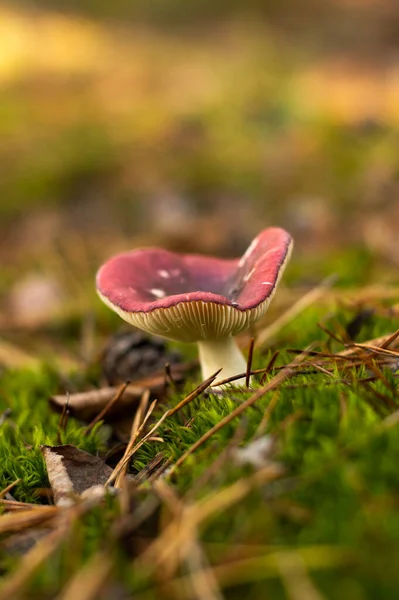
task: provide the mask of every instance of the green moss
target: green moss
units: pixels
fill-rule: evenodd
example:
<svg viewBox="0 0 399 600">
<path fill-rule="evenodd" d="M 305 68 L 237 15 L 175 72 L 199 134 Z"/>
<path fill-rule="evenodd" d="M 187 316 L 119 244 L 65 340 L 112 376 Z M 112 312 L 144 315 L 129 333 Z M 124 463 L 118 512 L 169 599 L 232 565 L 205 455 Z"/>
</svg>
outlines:
<svg viewBox="0 0 399 600">
<path fill-rule="evenodd" d="M 281 386 L 278 401 L 270 417 L 266 432 L 276 434 L 277 448 L 274 458 L 285 467 L 285 475 L 281 480 L 255 490 L 225 510 L 216 512 L 200 527 L 200 536 L 211 559 L 217 562 L 238 545 L 256 545 L 301 552 L 303 548 L 331 548 L 331 555 L 342 557 L 321 568 L 312 567 L 312 554 L 307 555 L 309 575 L 327 598 L 336 599 L 349 592 L 358 599 L 390 598 L 396 589 L 399 560 L 399 519 L 397 510 L 399 483 L 399 439 L 396 428 L 384 425 L 384 418 L 394 411 L 397 404 L 396 393 L 382 382 L 366 386 L 356 382 L 367 373 L 365 369 L 346 373 L 347 385 L 341 382 L 342 374 L 336 371 L 333 377 L 305 369 Z M 48 367 L 38 371 L 17 371 L 4 373 L 1 382 L 0 409 L 11 409 L 10 418 L 1 425 L 0 456 L 0 488 L 19 478 L 23 480 L 12 491 L 16 499 L 39 502 L 34 490 L 48 485 L 39 445 L 59 443 L 58 416 L 49 410 L 47 400 L 59 387 L 58 375 Z M 118 500 L 110 499 L 105 505 L 98 507 L 77 523 L 66 543 L 37 574 L 30 584 L 30 594 L 54 595 L 96 550 L 106 548 L 117 561 L 116 573 L 125 588 L 144 597 L 167 597 L 149 590 L 154 583 L 150 574 L 133 570 L 126 548 L 138 548 L 133 539 L 126 545 L 115 544 L 113 524 L 120 518 Z M 214 395 L 200 397 L 179 413 L 165 421 L 158 431 L 164 442 L 149 442 L 138 451 L 130 467 L 133 472 L 140 471 L 160 450 L 173 461 L 238 404 L 233 390 L 225 398 Z M 181 497 L 191 491 L 200 477 L 227 446 L 239 427 L 246 443 L 253 437 L 272 395 L 268 394 L 222 429 L 185 461 L 170 483 Z M 248 575 L 248 582 L 227 586 L 226 598 L 256 598 L 267 593 L 277 599 L 286 597 L 280 571 L 272 568 L 266 575 L 261 571 Z M 251 468 L 236 465 L 230 460 L 197 489 L 193 500 L 198 500 L 251 474 Z M 88 436 L 83 436 L 83 425 L 71 418 L 66 432 L 61 434 L 61 442 L 74 444 L 93 453 L 104 451 L 100 426 Z M 315 326 L 319 310 L 315 308 L 295 320 L 286 331 L 296 332 L 295 346 L 303 347 L 317 334 L 324 345 L 328 337 Z M 390 322 L 376 316 L 367 327 L 367 335 L 373 336 L 389 330 Z M 349 314 L 344 309 L 333 316 L 330 325 L 347 322 Z M 370 402 L 374 391 L 391 397 L 392 408 L 382 405 L 377 396 Z M 18 568 L 18 559 L 2 559 L 3 568 L 12 571 Z M 193 388 L 195 381 L 189 381 L 184 392 L 169 400 L 173 405 Z M 257 352 L 253 365 L 262 366 L 270 358 Z M 291 353 L 282 351 L 276 366 L 289 362 Z M 145 525 L 145 535 L 155 535 L 156 521 Z M 139 506 L 152 493 L 148 487 L 137 499 Z M 388 384 L 397 387 L 393 373 L 386 372 Z M 161 416 L 163 409 L 158 408 L 155 416 Z"/>
</svg>

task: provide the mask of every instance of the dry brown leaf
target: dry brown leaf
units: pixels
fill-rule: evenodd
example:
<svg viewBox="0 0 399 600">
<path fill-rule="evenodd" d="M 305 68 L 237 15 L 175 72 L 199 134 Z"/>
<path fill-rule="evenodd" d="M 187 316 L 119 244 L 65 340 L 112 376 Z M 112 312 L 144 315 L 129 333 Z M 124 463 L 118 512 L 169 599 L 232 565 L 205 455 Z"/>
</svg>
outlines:
<svg viewBox="0 0 399 600">
<path fill-rule="evenodd" d="M 174 365 L 168 372 L 159 372 L 147 377 L 139 379 L 127 385 L 122 394 L 115 403 L 110 406 L 106 413 L 105 420 L 113 422 L 128 415 L 131 417 L 134 411 L 138 406 L 144 393 L 149 391 L 152 399 L 156 398 L 159 402 L 165 396 L 168 387 L 184 383 L 187 373 L 197 366 L 197 361 L 188 361 L 188 362 Z M 78 418 L 88 422 L 93 420 L 118 394 L 121 386 L 108 386 L 103 388 L 70 394 L 55 395 L 49 398 L 50 406 L 61 413 L 66 405 L 70 413 Z"/>
<path fill-rule="evenodd" d="M 84 492 L 87 495 L 89 489 L 104 485 L 113 471 L 101 458 L 94 456 L 71 445 L 64 445 L 60 446 L 40 446 L 44 457 L 51 486 L 53 491 L 55 504 L 58 505 L 69 506 L 74 504 L 74 496 L 81 496 Z"/>
<path fill-rule="evenodd" d="M 112 399 L 118 393 L 118 387 L 104 387 L 104 388 L 68 395 L 55 395 L 49 399 L 51 406 L 61 412 L 63 408 L 66 404 L 71 414 L 85 421 L 91 421 Z M 145 387 L 129 384 L 123 395 L 115 405 L 111 407 L 107 414 L 107 417 L 114 417 L 133 407 L 138 406 L 142 395 L 145 391 Z"/>
</svg>

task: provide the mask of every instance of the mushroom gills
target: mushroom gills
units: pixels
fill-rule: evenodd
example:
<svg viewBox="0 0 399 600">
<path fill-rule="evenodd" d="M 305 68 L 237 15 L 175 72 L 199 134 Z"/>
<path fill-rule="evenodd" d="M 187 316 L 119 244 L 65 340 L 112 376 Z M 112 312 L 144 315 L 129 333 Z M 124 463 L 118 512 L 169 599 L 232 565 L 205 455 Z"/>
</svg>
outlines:
<svg viewBox="0 0 399 600">
<path fill-rule="evenodd" d="M 233 336 L 218 340 L 198 341 L 199 355 L 203 380 L 208 378 L 221 368 L 223 369 L 219 377 L 225 379 L 246 372 L 246 361 L 243 355 L 237 346 Z M 241 385 L 244 377 L 234 381 L 233 384 L 237 385 Z"/>
</svg>

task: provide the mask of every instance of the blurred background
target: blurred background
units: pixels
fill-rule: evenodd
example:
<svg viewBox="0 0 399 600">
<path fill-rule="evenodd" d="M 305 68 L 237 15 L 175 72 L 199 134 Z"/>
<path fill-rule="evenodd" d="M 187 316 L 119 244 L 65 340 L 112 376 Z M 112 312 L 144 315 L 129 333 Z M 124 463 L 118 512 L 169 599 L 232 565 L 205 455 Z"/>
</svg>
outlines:
<svg viewBox="0 0 399 600">
<path fill-rule="evenodd" d="M 14 1 L 0 4 L 0 325 L 4 331 L 51 322 L 58 315 L 85 315 L 102 310 L 95 298 L 93 277 L 98 266 L 113 252 L 150 244 L 175 250 L 237 256 L 243 252 L 254 235 L 267 226 L 280 225 L 291 232 L 297 243 L 285 285 L 310 287 L 332 272 L 340 274 L 340 285 L 397 285 L 399 262 L 399 8 L 393 0 L 212 1 L 146 0 L 110 2 L 103 0 L 39 0 L 30 3 Z"/>
</svg>

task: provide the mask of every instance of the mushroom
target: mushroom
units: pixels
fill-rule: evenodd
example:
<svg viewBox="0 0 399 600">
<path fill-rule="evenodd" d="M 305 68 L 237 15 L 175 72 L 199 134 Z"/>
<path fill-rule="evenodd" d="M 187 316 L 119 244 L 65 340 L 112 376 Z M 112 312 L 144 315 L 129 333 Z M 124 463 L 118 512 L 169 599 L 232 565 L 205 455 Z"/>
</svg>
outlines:
<svg viewBox="0 0 399 600">
<path fill-rule="evenodd" d="M 292 246 L 292 238 L 285 230 L 278 228 L 268 228 L 261 232 L 253 241 L 240 259 L 223 259 L 191 254 L 179 254 L 162 249 L 152 248 L 139 249 L 114 256 L 99 269 L 96 280 L 98 294 L 103 301 L 126 321 L 144 331 L 177 341 L 198 343 L 202 375 L 204 380 L 221 368 L 224 379 L 246 371 L 246 362 L 232 337 L 246 329 L 265 314 L 267 309 L 288 260 Z"/>
</svg>

